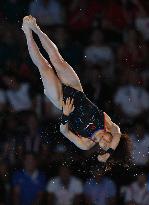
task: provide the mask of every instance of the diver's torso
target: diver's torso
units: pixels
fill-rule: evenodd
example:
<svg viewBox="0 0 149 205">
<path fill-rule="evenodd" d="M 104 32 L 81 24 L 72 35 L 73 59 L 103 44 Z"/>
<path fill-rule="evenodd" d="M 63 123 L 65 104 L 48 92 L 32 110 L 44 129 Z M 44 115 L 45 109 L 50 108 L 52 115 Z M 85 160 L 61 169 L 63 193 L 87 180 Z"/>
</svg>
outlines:
<svg viewBox="0 0 149 205">
<path fill-rule="evenodd" d="M 97 106 L 92 103 L 86 96 L 84 93 L 73 88 L 65 85 L 63 85 L 63 98 L 65 102 L 66 98 L 70 97 L 74 99 L 74 104 L 75 108 L 74 111 L 70 114 L 69 119 L 69 128 L 75 133 L 84 137 L 91 137 L 92 134 L 96 131 L 102 129 L 104 129 L 104 115 L 103 111 L 99 110 Z"/>
</svg>

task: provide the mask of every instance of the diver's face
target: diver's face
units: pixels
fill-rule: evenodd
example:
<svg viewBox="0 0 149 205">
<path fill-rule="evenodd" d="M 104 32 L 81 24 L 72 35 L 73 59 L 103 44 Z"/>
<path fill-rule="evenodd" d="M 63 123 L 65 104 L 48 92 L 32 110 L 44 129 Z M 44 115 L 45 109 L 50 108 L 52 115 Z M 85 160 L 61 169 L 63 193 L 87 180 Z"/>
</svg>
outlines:
<svg viewBox="0 0 149 205">
<path fill-rule="evenodd" d="M 94 137 L 95 142 L 98 142 L 100 147 L 104 150 L 107 151 L 110 147 L 111 141 L 112 143 L 112 138 L 113 138 L 111 134 L 107 132 L 103 131 L 99 131 Z"/>
</svg>

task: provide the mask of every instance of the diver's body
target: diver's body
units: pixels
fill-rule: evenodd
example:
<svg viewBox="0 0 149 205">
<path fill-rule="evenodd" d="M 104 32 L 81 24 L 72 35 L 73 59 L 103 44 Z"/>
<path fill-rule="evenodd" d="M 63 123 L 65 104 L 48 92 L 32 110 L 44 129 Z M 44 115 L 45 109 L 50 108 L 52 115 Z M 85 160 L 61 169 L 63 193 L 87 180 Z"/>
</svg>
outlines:
<svg viewBox="0 0 149 205">
<path fill-rule="evenodd" d="M 77 75 L 74 71 L 72 67 L 63 59 L 58 50 L 55 44 L 49 39 L 47 35 L 42 32 L 39 27 L 36 23 L 36 19 L 31 16 L 26 16 L 23 20 L 22 30 L 24 31 L 27 41 L 29 53 L 34 64 L 38 67 L 42 80 L 44 86 L 44 90 L 45 94 L 58 109 L 63 110 L 63 117 L 65 117 L 66 121 L 61 123 L 60 128 L 61 133 L 66 137 L 78 147 L 83 150 L 87 150 L 94 146 L 97 142 L 105 151 L 110 150 L 110 151 L 104 154 L 98 156 L 98 160 L 104 162 L 110 157 L 111 151 L 115 150 L 119 143 L 121 137 L 121 133 L 119 128 L 116 124 L 112 122 L 110 117 L 105 113 L 97 108 L 85 95 L 79 79 Z M 32 33 L 33 31 L 37 34 L 40 40 L 42 45 L 48 54 L 51 62 L 55 69 L 57 76 L 52 67 L 48 61 L 43 57 L 38 48 L 33 38 Z"/>
</svg>

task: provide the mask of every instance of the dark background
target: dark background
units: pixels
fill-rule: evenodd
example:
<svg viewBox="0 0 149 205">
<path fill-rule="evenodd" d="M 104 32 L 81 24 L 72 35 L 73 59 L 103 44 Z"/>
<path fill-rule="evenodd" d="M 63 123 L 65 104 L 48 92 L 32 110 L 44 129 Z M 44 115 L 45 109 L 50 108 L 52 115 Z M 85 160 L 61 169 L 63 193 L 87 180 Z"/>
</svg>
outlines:
<svg viewBox="0 0 149 205">
<path fill-rule="evenodd" d="M 144 150 L 141 144 L 139 151 L 137 147 L 132 148 L 142 155 L 145 149 L 146 161 L 135 159 L 132 166 L 128 169 L 120 167 L 116 167 L 106 175 L 111 178 L 116 187 L 117 193 L 113 202 L 107 202 L 107 205 L 114 204 L 126 204 L 123 199 L 124 197 L 120 190 L 125 185 L 129 185 L 136 179 L 135 176 L 139 169 L 148 176 L 148 151 L 149 123 L 149 10 L 149 2 L 145 0 L 79 0 L 48 0 L 41 0 L 43 7 L 38 1 L 24 0 L 6 0 L 0 2 L 0 131 L 0 190 L 1 205 L 8 204 L 23 204 L 23 202 L 16 202 L 15 196 L 20 197 L 18 192 L 16 196 L 16 187 L 12 182 L 14 172 L 23 168 L 24 156 L 27 152 L 36 153 L 37 157 L 38 167 L 46 176 L 46 184 L 53 177 L 58 176 L 58 170 L 61 165 L 68 167 L 74 175 L 82 180 L 83 186 L 89 177 L 94 178 L 95 172 L 99 167 L 97 159 L 94 156 L 94 151 L 82 151 L 77 148 L 59 133 L 58 117 L 60 113 L 50 102 L 44 95 L 43 88 L 39 73 L 37 69 L 31 61 L 27 48 L 25 37 L 21 29 L 22 19 L 25 16 L 30 14 L 36 17 L 41 28 L 51 39 L 58 47 L 60 52 L 64 58 L 74 69 L 77 73 L 80 79 L 84 90 L 89 99 L 95 103 L 99 108 L 104 110 L 112 119 L 116 123 L 120 125 L 122 132 L 128 133 L 135 145 L 137 140 L 144 140 Z M 48 202 L 46 189 L 43 190 L 44 195 L 42 199 L 44 202 L 36 202 L 33 204 L 52 204 L 52 202 Z M 44 56 L 48 59 L 47 55 L 41 46 L 37 36 L 34 36 Z M 83 197 L 76 204 L 84 205 L 87 203 Z"/>
</svg>

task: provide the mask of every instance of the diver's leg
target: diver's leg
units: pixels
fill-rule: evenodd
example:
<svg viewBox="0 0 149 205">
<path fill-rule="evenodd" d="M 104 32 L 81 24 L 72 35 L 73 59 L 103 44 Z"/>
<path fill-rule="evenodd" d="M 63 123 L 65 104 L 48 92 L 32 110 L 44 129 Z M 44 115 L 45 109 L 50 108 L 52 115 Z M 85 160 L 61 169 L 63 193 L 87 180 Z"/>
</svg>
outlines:
<svg viewBox="0 0 149 205">
<path fill-rule="evenodd" d="M 36 19 L 31 16 L 29 16 L 30 19 L 28 23 L 29 23 L 29 27 L 37 34 L 40 40 L 42 45 L 48 54 L 51 62 L 53 65 L 56 71 L 58 76 L 62 83 L 70 86 L 78 90 L 83 91 L 80 81 L 77 75 L 73 69 L 62 57 L 59 52 L 57 47 L 48 37 L 45 33 L 44 34 L 36 23 Z"/>
<path fill-rule="evenodd" d="M 62 85 L 60 81 L 56 75 L 54 71 L 48 62 L 42 55 L 40 52 L 38 47 L 33 38 L 32 33 L 32 32 L 26 23 L 26 19 L 24 17 L 22 29 L 24 31 L 27 41 L 28 48 L 30 56 L 34 64 L 38 67 L 41 77 L 44 87 L 44 91 L 47 96 L 51 101 L 57 108 L 61 109 L 62 105 Z"/>
</svg>

